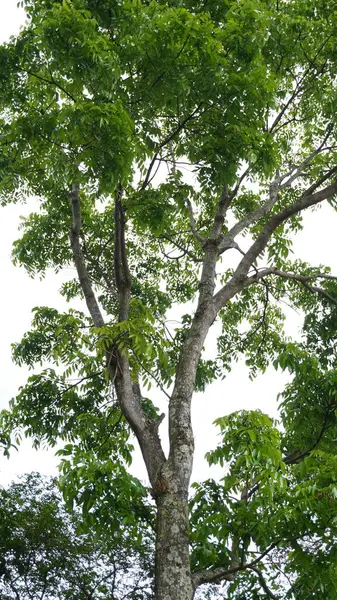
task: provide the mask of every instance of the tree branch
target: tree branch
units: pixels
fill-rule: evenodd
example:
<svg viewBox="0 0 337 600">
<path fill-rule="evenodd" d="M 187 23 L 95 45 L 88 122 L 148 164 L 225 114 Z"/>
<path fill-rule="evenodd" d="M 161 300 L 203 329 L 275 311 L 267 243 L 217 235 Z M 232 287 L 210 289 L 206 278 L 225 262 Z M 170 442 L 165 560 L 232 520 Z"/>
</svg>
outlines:
<svg viewBox="0 0 337 600">
<path fill-rule="evenodd" d="M 230 203 L 232 199 L 232 195 L 229 194 L 228 189 L 226 185 L 224 185 L 219 199 L 217 211 L 213 224 L 209 240 L 213 240 L 218 242 L 221 235 L 227 210 L 228 210 Z"/>
<path fill-rule="evenodd" d="M 166 459 L 163 451 L 158 433 L 158 427 L 160 423 L 160 418 L 150 418 L 143 410 L 140 401 L 141 397 L 138 383 L 132 381 L 129 360 L 127 351 L 121 351 L 114 345 L 107 352 L 108 358 L 108 367 L 110 378 L 115 386 L 118 401 L 122 411 L 136 436 L 141 449 L 151 484 L 154 485 L 160 470 Z M 126 247 L 125 234 L 125 216 L 122 201 L 123 186 L 119 185 L 116 190 L 114 215 L 115 219 L 114 261 L 116 286 L 118 291 L 119 311 L 118 318 L 120 322 L 128 319 L 131 290 L 131 275 L 129 270 Z"/>
<path fill-rule="evenodd" d="M 254 571 L 258 576 L 259 582 L 264 591 L 271 600 L 279 600 L 279 597 L 274 594 L 270 589 L 267 584 L 265 579 L 261 571 L 257 568 L 253 566 L 254 567 L 250 567 L 250 570 Z"/>
<path fill-rule="evenodd" d="M 310 186 L 304 193 L 305 195 L 309 195 L 313 193 L 317 188 L 328 180 L 331 176 L 337 172 L 337 166 L 332 167 L 334 168 L 329 169 L 329 171 L 319 179 Z"/>
<path fill-rule="evenodd" d="M 48 79 L 32 71 L 23 69 L 19 69 L 21 70 L 25 73 L 34 77 L 39 80 L 55 87 L 60 90 L 69 98 L 74 102 L 76 102 L 76 98 L 70 93 L 60 84 L 53 79 Z"/>
<path fill-rule="evenodd" d="M 115 201 L 114 219 L 115 223 L 114 258 L 115 275 L 116 285 L 118 291 L 119 309 L 119 321 L 127 320 L 128 316 L 130 296 L 131 292 L 131 277 L 128 264 L 125 241 L 125 217 L 122 202 L 122 187 L 119 185 L 116 192 Z"/>
<path fill-rule="evenodd" d="M 313 61 L 316 61 L 324 47 L 326 45 L 332 34 L 330 34 L 323 42 L 317 51 L 314 57 L 309 61 L 309 65 L 302 75 L 300 79 L 296 83 L 295 88 L 289 99 L 278 114 L 272 124 L 269 130 L 269 133 L 273 133 L 278 124 L 281 120 L 284 115 L 297 97 L 301 92 L 305 92 L 307 88 L 305 82 L 307 76 L 308 76 L 312 70 L 315 78 L 325 70 L 326 62 L 318 69 Z"/>
<path fill-rule="evenodd" d="M 185 256 L 189 256 L 194 262 L 199 263 L 203 262 L 203 259 L 197 256 L 187 248 L 186 248 L 166 234 L 161 234 L 159 238 L 160 240 L 162 239 L 167 241 L 174 245 L 177 248 L 182 251 L 182 255 L 178 257 L 172 257 L 170 256 L 162 249 L 163 254 L 168 258 L 171 260 L 176 260 Z"/>
<path fill-rule="evenodd" d="M 300 283 L 305 286 L 308 290 L 312 292 L 316 292 L 324 296 L 331 302 L 337 306 L 337 299 L 330 295 L 327 291 L 320 287 L 311 285 L 309 282 L 316 279 L 337 280 L 337 276 L 327 274 L 323 274 L 319 273 L 310 275 L 302 275 L 289 272 L 285 272 L 273 267 L 269 267 L 271 268 L 264 269 L 258 272 L 252 276 L 248 278 L 247 282 L 248 284 L 256 282 L 270 275 L 274 275 L 286 279 L 290 279 Z"/>
<path fill-rule="evenodd" d="M 277 201 L 280 187 L 280 180 L 281 180 L 279 172 L 276 177 L 270 185 L 269 188 L 269 198 L 264 204 L 254 211 L 246 215 L 231 228 L 224 238 L 223 243 L 224 245 L 226 242 L 232 242 L 238 234 L 239 234 L 250 225 L 254 223 L 261 218 L 267 214 L 273 207 Z"/>
<path fill-rule="evenodd" d="M 243 181 L 248 174 L 249 174 L 250 168 L 251 167 L 247 167 L 247 168 L 240 177 L 233 191 L 231 192 L 230 197 L 231 200 L 235 198 Z"/>
<path fill-rule="evenodd" d="M 188 210 L 191 229 L 192 232 L 194 236 L 203 246 L 206 242 L 206 238 L 203 237 L 197 230 L 195 226 L 195 220 L 192 205 L 189 199 L 187 197 L 186 201 L 186 205 Z"/>
<path fill-rule="evenodd" d="M 151 173 L 155 162 L 156 162 L 160 150 L 170 143 L 173 139 L 184 127 L 189 121 L 193 119 L 203 103 L 199 103 L 193 112 L 185 117 L 178 125 L 174 131 L 169 134 L 159 143 L 156 151 L 151 161 L 143 183 L 142 184 L 140 189 L 144 190 L 150 182 Z"/>
<path fill-rule="evenodd" d="M 229 288 L 240 281 L 242 285 L 241 290 L 248 282 L 247 273 L 259 255 L 266 247 L 274 231 L 285 221 L 291 217 L 312 206 L 314 206 L 333 196 L 337 193 L 337 181 L 318 192 L 311 194 L 304 193 L 298 200 L 278 213 L 273 215 L 265 225 L 260 234 L 240 262 L 232 278 L 213 298 L 213 303 L 217 313 L 228 298 L 228 294 Z"/>
<path fill-rule="evenodd" d="M 324 435 L 327 430 L 329 429 L 328 420 L 332 410 L 335 411 L 337 405 L 330 403 L 326 408 L 322 425 L 318 435 L 316 439 L 308 449 L 304 451 L 302 451 L 299 449 L 287 454 L 283 459 L 284 463 L 289 465 L 297 463 L 307 456 L 318 446 Z"/>
<path fill-rule="evenodd" d="M 95 327 L 99 328 L 104 326 L 104 320 L 93 290 L 84 259 L 80 243 L 81 221 L 81 215 L 79 193 L 80 189 L 78 184 L 73 184 L 69 196 L 71 202 L 73 222 L 72 227 L 69 233 L 71 247 L 74 261 L 81 287 L 87 306 Z"/>
<path fill-rule="evenodd" d="M 220 567 L 212 569 L 206 569 L 195 572 L 192 576 L 193 584 L 195 589 L 202 584 L 209 583 L 219 583 L 224 580 L 233 581 L 234 577 L 237 572 L 246 570 L 247 569 L 252 569 L 272 550 L 277 546 L 280 540 L 273 543 L 263 552 L 255 559 L 249 563 L 245 563 L 228 569 Z"/>
<path fill-rule="evenodd" d="M 254 211 L 246 215 L 231 228 L 224 238 L 223 243 L 225 245 L 232 241 L 239 234 L 245 229 L 266 215 L 271 210 L 278 200 L 279 191 L 288 187 L 303 173 L 303 169 L 309 165 L 313 158 L 325 149 L 324 146 L 331 132 L 332 128 L 330 125 L 324 138 L 319 147 L 310 154 L 297 166 L 295 166 L 282 176 L 278 171 L 275 178 L 271 183 L 269 187 L 269 199 L 261 206 Z M 337 167 L 335 167 L 309 188 L 303 195 L 310 195 L 317 187 L 323 183 L 333 174 L 337 171 Z M 289 178 L 286 182 L 282 183 L 288 176 Z M 247 170 L 242 177 L 246 176 Z"/>
<path fill-rule="evenodd" d="M 312 160 L 321 152 L 325 150 L 324 146 L 331 133 L 332 129 L 332 124 L 330 124 L 327 129 L 327 132 L 324 138 L 318 148 L 311 152 L 299 165 L 295 166 L 289 171 L 281 177 L 281 181 L 288 177 L 290 178 L 285 182 L 280 185 L 280 190 L 290 186 L 296 179 L 302 175 L 305 167 L 309 165 Z"/>
</svg>

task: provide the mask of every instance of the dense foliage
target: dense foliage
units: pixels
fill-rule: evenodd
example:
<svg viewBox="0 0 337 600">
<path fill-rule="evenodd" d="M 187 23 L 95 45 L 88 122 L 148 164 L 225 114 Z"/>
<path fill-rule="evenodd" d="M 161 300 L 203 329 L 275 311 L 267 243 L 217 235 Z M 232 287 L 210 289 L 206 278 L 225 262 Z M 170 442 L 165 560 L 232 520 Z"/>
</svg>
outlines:
<svg viewBox="0 0 337 600">
<path fill-rule="evenodd" d="M 153 598 L 149 578 L 149 571 L 151 567 L 151 542 L 148 548 L 135 548 L 127 533 L 120 531 L 119 535 L 105 535 L 102 531 L 99 535 L 83 530 L 83 522 L 77 513 L 68 514 L 54 482 L 33 473 L 24 477 L 19 481 L 0 491 L 0 594 L 2 600 L 90 600 L 105 600 L 110 597 L 119 600 L 140 600 Z"/>
<path fill-rule="evenodd" d="M 292 258 L 292 237 L 303 227 L 303 212 L 326 201 L 335 209 L 337 158 L 336 146 L 337 4 L 332 0 L 170 0 L 25 0 L 28 22 L 18 37 L 0 47 L 0 192 L 3 203 L 21 201 L 34 194 L 41 206 L 23 222 L 20 239 L 14 244 L 13 259 L 35 277 L 75 265 L 76 278 L 63 284 L 61 292 L 68 301 L 83 298 L 89 313 L 72 308 L 64 313 L 48 307 L 35 307 L 32 328 L 13 348 L 14 360 L 35 370 L 2 417 L 2 439 L 5 444 L 25 431 L 37 445 L 43 440 L 53 446 L 62 439 L 61 484 L 67 503 L 80 505 L 89 526 L 114 532 L 123 525 L 137 545 L 144 543 L 157 517 L 156 600 L 190 600 L 199 585 L 208 584 L 232 600 L 334 598 L 337 590 L 336 552 L 337 440 L 336 353 L 337 283 L 327 267 Z M 222 442 L 206 456 L 210 464 L 223 466 L 224 478 L 193 484 L 188 529 L 187 500 L 194 450 L 190 416 L 191 395 L 227 373 L 237 359 L 244 358 L 252 378 L 272 364 L 293 376 L 280 398 L 280 422 L 258 411 L 239 411 L 216 419 Z M 150 487 L 143 485 L 127 471 L 132 457 L 131 431 L 139 443 L 149 475 Z M 305 316 L 301 340 L 290 340 L 284 333 L 284 301 Z M 211 359 L 203 353 L 206 335 L 216 320 L 219 333 L 216 353 Z M 165 457 L 157 431 L 165 421 L 160 407 L 168 411 L 170 451 Z"/>
</svg>

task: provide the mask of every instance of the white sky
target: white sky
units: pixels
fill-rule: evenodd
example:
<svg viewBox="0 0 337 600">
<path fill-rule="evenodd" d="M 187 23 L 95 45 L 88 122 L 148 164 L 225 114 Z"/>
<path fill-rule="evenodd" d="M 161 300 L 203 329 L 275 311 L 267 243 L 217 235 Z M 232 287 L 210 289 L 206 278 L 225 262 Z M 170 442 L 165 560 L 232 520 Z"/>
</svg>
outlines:
<svg viewBox="0 0 337 600">
<path fill-rule="evenodd" d="M 50 274 L 42 281 L 32 281 L 22 269 L 16 268 L 11 264 L 10 256 L 12 243 L 18 236 L 17 229 L 20 222 L 20 215 L 27 215 L 32 209 L 32 204 L 16 206 L 12 205 L 0 209 L 0 273 L 4 284 L 0 299 L 0 313 L 2 317 L 0 344 L 0 363 L 3 371 L 0 380 L 0 409 L 6 407 L 9 399 L 15 395 L 19 386 L 25 383 L 28 371 L 12 364 L 10 344 L 21 339 L 22 334 L 29 329 L 31 320 L 31 309 L 35 306 L 51 306 L 65 311 L 67 305 L 58 293 L 62 280 L 69 277 L 71 269 L 57 276 Z M 281 391 L 286 380 L 285 376 L 271 369 L 264 376 L 260 376 L 252 383 L 248 378 L 248 374 L 242 365 L 236 365 L 226 380 L 218 382 L 207 389 L 205 394 L 197 394 L 194 399 L 193 408 L 193 419 L 196 443 L 194 478 L 198 480 L 213 476 L 203 458 L 205 452 L 217 444 L 216 431 L 212 423 L 216 417 L 240 409 L 254 409 L 258 408 L 276 417 L 276 396 Z M 305 216 L 305 230 L 297 235 L 295 242 L 295 254 L 314 265 L 322 263 L 330 266 L 337 274 L 336 232 L 337 218 L 331 208 L 325 207 Z M 35 470 L 48 474 L 56 474 L 57 460 L 54 456 L 54 451 L 41 450 L 37 452 L 32 449 L 29 441 L 24 441 L 18 453 L 14 452 L 9 461 L 0 455 L 0 484 L 5 485 L 18 474 Z M 0 42 L 17 32 L 23 20 L 23 11 L 16 8 L 17 0 L 1 0 Z M 145 480 L 145 473 L 140 457 L 136 457 L 132 472 Z M 298 318 L 290 312 L 288 327 L 293 330 L 295 335 L 298 330 Z"/>
</svg>

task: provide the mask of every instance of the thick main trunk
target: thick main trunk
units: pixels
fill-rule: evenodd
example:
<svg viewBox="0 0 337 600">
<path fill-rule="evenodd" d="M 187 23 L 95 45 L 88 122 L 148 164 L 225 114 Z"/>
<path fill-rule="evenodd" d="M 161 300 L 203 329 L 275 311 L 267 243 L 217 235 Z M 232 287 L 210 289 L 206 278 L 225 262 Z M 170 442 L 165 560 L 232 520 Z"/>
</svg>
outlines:
<svg viewBox="0 0 337 600">
<path fill-rule="evenodd" d="M 157 526 L 155 600 L 193 600 L 193 589 L 189 556 L 189 535 L 188 514 L 187 493 L 164 491 L 158 492 L 157 503 Z"/>
<path fill-rule="evenodd" d="M 193 433 L 191 423 L 191 403 L 194 387 L 196 369 L 207 332 L 215 316 L 211 310 L 201 308 L 195 319 L 188 338 L 185 342 L 181 355 L 174 388 L 169 405 L 169 422 L 170 450 L 168 459 L 161 469 L 153 490 L 157 505 L 156 577 L 155 587 L 156 591 L 155 600 L 192 600 L 194 593 L 190 566 L 189 547 L 189 533 L 188 492 L 193 463 L 194 445 Z"/>
</svg>

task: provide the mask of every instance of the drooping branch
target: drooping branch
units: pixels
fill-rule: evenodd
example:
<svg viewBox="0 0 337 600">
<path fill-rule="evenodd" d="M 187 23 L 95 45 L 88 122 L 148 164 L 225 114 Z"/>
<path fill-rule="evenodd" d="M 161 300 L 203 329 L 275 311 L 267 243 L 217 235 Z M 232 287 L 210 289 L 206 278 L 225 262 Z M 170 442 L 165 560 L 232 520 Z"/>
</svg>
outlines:
<svg viewBox="0 0 337 600">
<path fill-rule="evenodd" d="M 80 188 L 78 184 L 73 184 L 69 196 L 71 202 L 73 222 L 69 234 L 73 257 L 74 262 L 77 272 L 81 287 L 87 306 L 95 327 L 102 327 L 104 324 L 104 320 L 93 290 L 87 269 L 80 243 L 81 220 L 80 197 L 79 199 Z"/>
<path fill-rule="evenodd" d="M 319 286 L 313 285 L 310 282 L 318 279 L 333 280 L 337 281 L 337 277 L 329 274 L 324 274 L 320 273 L 308 275 L 304 275 L 288 272 L 284 272 L 274 267 L 270 267 L 259 271 L 247 279 L 247 284 L 253 283 L 263 279 L 269 275 L 273 275 L 285 279 L 293 280 L 304 285 L 310 292 L 322 294 L 330 302 L 337 305 L 337 298 L 335 298 L 323 288 Z"/>
</svg>

